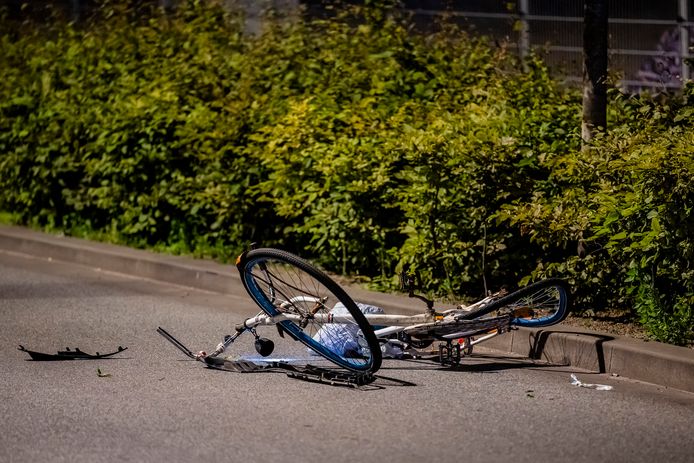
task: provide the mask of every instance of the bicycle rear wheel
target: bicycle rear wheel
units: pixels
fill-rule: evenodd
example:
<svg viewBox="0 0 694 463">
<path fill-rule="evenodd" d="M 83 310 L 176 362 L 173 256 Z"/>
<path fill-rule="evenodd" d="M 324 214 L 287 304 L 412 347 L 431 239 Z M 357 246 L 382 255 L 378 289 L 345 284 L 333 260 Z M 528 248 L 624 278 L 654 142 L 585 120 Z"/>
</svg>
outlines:
<svg viewBox="0 0 694 463">
<path fill-rule="evenodd" d="M 353 371 L 374 373 L 381 366 L 381 350 L 373 329 L 355 303 L 337 283 L 306 261 L 288 252 L 269 248 L 250 250 L 238 257 L 237 266 L 244 286 L 249 294 L 262 310 L 272 317 L 283 314 L 299 317 L 299 321 L 287 320 L 279 322 L 282 329 L 317 353 L 339 366 Z M 352 321 L 343 324 L 321 323 L 331 317 L 325 317 L 339 302 L 348 311 Z"/>
<path fill-rule="evenodd" d="M 551 326 L 560 322 L 565 319 L 569 311 L 570 292 L 567 284 L 563 280 L 555 279 L 548 279 L 531 284 L 492 303 L 478 311 L 474 311 L 471 318 L 493 313 L 499 315 L 511 313 L 513 317 L 511 324 L 516 326 L 537 327 Z"/>
</svg>

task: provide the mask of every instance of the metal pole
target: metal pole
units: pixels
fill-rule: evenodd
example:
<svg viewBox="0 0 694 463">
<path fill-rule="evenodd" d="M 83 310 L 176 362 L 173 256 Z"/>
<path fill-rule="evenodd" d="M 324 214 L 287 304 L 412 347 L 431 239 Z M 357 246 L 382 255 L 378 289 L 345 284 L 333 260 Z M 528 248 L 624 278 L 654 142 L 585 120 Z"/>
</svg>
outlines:
<svg viewBox="0 0 694 463">
<path fill-rule="evenodd" d="M 81 16 L 81 1 L 79 0 L 71 0 L 71 13 L 72 21 L 78 22 Z"/>
<path fill-rule="evenodd" d="M 678 23 L 680 42 L 681 77 L 683 84 L 691 78 L 689 65 L 687 61 L 689 57 L 689 29 L 687 24 L 689 16 L 688 11 L 688 0 L 679 0 Z"/>
<path fill-rule="evenodd" d="M 596 132 L 606 130 L 607 96 L 608 44 L 608 0 L 584 0 L 584 9 L 585 17 L 583 42 L 584 50 L 583 81 L 582 150 L 587 150 L 590 142 Z"/>
<path fill-rule="evenodd" d="M 520 0 L 519 5 L 519 12 L 521 27 L 520 26 L 519 49 L 520 58 L 525 59 L 529 55 L 530 49 L 530 31 L 527 17 L 529 13 L 529 4 L 530 0 Z"/>
</svg>

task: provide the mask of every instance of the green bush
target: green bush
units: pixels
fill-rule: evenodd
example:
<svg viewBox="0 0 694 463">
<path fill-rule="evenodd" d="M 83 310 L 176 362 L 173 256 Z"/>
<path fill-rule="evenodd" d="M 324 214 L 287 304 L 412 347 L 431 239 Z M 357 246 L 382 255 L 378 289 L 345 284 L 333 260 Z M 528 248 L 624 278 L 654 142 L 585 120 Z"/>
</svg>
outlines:
<svg viewBox="0 0 694 463">
<path fill-rule="evenodd" d="M 170 245 L 186 251 L 205 251 L 204 247 L 236 242 L 254 226 L 253 215 L 242 190 L 251 181 L 244 155 L 233 140 L 244 135 L 244 121 L 233 94 L 239 75 L 239 58 L 244 52 L 239 23 L 219 9 L 197 6 L 174 17 L 161 17 L 155 11 L 133 23 L 131 9 L 106 9 L 103 13 L 108 19 L 96 19 L 82 30 L 60 23 L 48 34 L 23 36 L 13 42 L 3 37 L 4 69 L 14 70 L 3 78 L 2 125 L 8 129 L 1 134 L 3 208 L 20 212 L 22 222 L 74 232 L 85 228 L 136 245 Z"/>
<path fill-rule="evenodd" d="M 507 222 L 523 230 L 532 241 L 541 245 L 547 256 L 558 256 L 544 261 L 535 269 L 535 276 L 560 274 L 570 279 L 582 304 L 595 310 L 618 307 L 633 307 L 646 328 L 657 339 L 682 345 L 694 340 L 692 304 L 694 293 L 694 242 L 694 202 L 694 128 L 691 123 L 692 103 L 690 86 L 683 99 L 671 98 L 666 106 L 649 100 L 619 98 L 613 105 L 621 114 L 609 136 L 601 138 L 589 151 L 569 153 L 557 159 L 556 167 L 546 187 L 536 192 L 532 202 L 507 205 L 502 215 Z"/>
<path fill-rule="evenodd" d="M 474 297 L 492 289 L 554 274 L 571 280 L 581 309 L 632 308 L 657 339 L 683 344 L 692 340 L 692 205 L 693 88 L 690 84 L 683 98 L 661 102 L 615 95 L 610 105 L 610 131 L 585 152 L 580 150 L 580 93 L 557 83 L 538 56 L 521 63 L 502 45 L 493 46 L 444 23 L 436 33 L 417 34 L 407 20 L 388 7 L 341 8 L 331 19 L 267 20 L 261 35 L 244 35 L 242 18 L 210 2 L 188 1 L 170 15 L 126 1 L 110 1 L 87 23 L 14 28 L 10 23 L 0 24 L 0 211 L 19 223 L 146 247 L 229 260 L 253 241 L 298 252 L 332 271 L 363 276 L 380 289 L 394 287 L 392 276 L 407 263 L 423 275 L 424 289 L 439 296 Z"/>
<path fill-rule="evenodd" d="M 287 102 L 285 114 L 253 135 L 251 146 L 269 175 L 256 189 L 282 220 L 282 234 L 299 243 L 321 263 L 344 273 L 379 275 L 380 284 L 390 285 L 388 278 L 403 263 L 415 264 L 424 273 L 427 289 L 448 295 L 483 292 L 482 249 L 488 250 L 489 275 L 498 283 L 516 280 L 532 267 L 507 265 L 511 259 L 502 251 L 508 247 L 524 248 L 520 241 L 489 221 L 499 204 L 522 195 L 535 180 L 547 176 L 545 161 L 561 150 L 578 143 L 575 133 L 579 103 L 576 94 L 560 89 L 538 60 L 528 63 L 533 72 L 519 73 L 519 63 L 503 49 L 490 48 L 483 40 L 470 38 L 460 31 L 448 30 L 425 37 L 410 33 L 405 24 L 389 19 L 376 28 L 363 24 L 356 27 L 339 21 L 292 25 L 260 38 L 254 47 L 261 72 L 274 69 L 279 57 L 292 57 L 282 68 L 292 76 L 290 85 L 274 76 L 266 77 L 274 85 L 266 90 Z M 488 225 L 488 242 L 485 246 L 484 230 Z M 276 37 L 285 32 L 290 38 Z"/>
</svg>

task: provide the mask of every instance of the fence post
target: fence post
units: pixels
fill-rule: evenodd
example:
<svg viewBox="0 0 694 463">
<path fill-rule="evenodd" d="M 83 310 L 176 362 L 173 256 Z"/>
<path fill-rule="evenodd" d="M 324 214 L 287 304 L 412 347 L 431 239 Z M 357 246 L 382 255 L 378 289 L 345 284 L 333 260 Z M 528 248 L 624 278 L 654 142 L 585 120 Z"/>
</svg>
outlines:
<svg viewBox="0 0 694 463">
<path fill-rule="evenodd" d="M 683 84 L 690 79 L 690 72 L 689 65 L 687 61 L 689 57 L 689 28 L 687 24 L 689 19 L 688 8 L 688 0 L 679 0 L 678 24 L 680 43 L 681 76 Z"/>
</svg>

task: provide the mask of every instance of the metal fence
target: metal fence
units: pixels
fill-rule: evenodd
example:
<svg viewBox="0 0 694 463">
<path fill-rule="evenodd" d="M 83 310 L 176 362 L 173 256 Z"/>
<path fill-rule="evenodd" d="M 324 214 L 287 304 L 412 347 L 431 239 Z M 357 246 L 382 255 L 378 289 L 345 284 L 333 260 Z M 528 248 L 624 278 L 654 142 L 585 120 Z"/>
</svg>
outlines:
<svg viewBox="0 0 694 463">
<path fill-rule="evenodd" d="M 403 7 L 411 13 L 415 22 L 424 29 L 432 27 L 436 19 L 445 15 L 471 31 L 498 40 L 504 40 L 517 49 L 520 56 L 525 56 L 532 50 L 543 53 L 546 61 L 570 82 L 582 82 L 584 0 L 402 0 Z M 623 88 L 630 91 L 651 90 L 676 90 L 693 77 L 693 67 L 685 61 L 694 57 L 690 50 L 694 42 L 694 0 L 608 0 L 610 44 L 610 72 L 615 75 Z M 323 8 L 325 0 L 223 0 L 245 10 L 251 26 L 259 21 L 261 9 L 270 6 L 289 13 L 302 3 L 314 11 Z M 51 4 L 59 8 L 74 19 L 100 3 L 94 0 L 0 0 L 0 5 L 18 13 L 26 2 L 34 7 Z M 142 0 L 168 7 L 176 5 L 181 0 Z"/>
<path fill-rule="evenodd" d="M 413 15 L 415 22 L 424 27 L 433 23 L 437 17 L 445 15 L 472 31 L 499 40 L 507 40 L 523 57 L 533 50 L 545 54 L 546 61 L 569 81 L 582 81 L 584 0 L 438 0 L 408 0 L 403 4 Z M 694 0 L 608 0 L 610 45 L 610 72 L 617 76 L 620 86 L 628 91 L 653 90 L 676 90 L 692 77 L 692 67 L 685 60 L 693 57 L 689 50 L 694 44 Z"/>
</svg>

